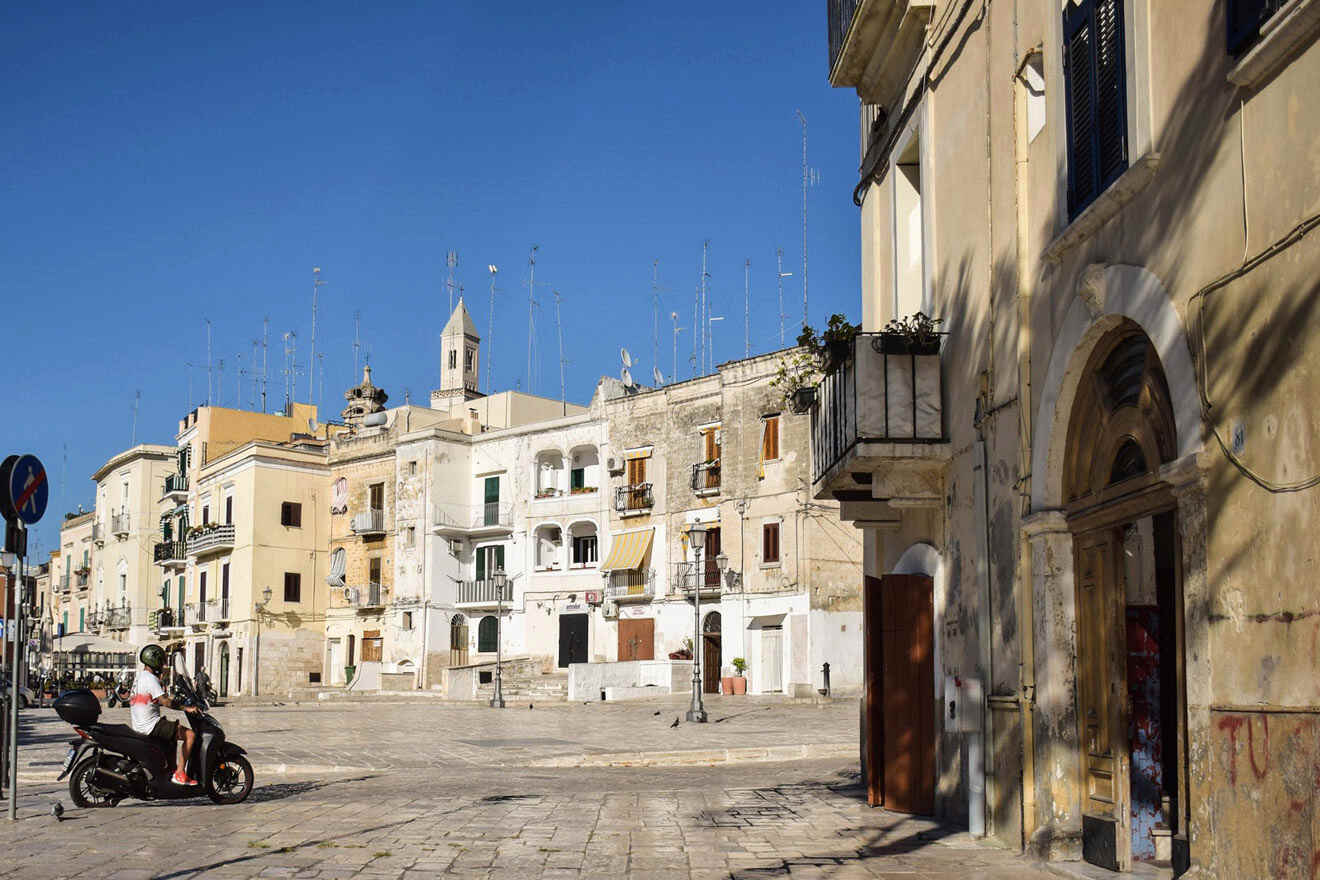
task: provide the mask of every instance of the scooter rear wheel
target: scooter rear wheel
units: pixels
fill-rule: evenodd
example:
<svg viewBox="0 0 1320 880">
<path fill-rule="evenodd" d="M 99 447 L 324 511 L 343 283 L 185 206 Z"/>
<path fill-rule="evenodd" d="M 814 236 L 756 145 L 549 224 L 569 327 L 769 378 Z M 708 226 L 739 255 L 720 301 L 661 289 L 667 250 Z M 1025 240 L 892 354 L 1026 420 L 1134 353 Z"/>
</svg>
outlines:
<svg viewBox="0 0 1320 880">
<path fill-rule="evenodd" d="M 93 756 L 83 760 L 75 767 L 69 779 L 69 790 L 71 798 L 76 806 L 86 809 L 104 807 L 114 807 L 122 797 L 107 789 L 101 787 L 94 782 L 97 759 Z"/>
<path fill-rule="evenodd" d="M 252 790 L 254 782 L 254 771 L 249 761 L 243 755 L 235 755 L 231 757 L 219 759 L 206 782 L 206 794 L 213 802 L 223 805 L 231 805 L 240 803 L 246 799 Z"/>
</svg>

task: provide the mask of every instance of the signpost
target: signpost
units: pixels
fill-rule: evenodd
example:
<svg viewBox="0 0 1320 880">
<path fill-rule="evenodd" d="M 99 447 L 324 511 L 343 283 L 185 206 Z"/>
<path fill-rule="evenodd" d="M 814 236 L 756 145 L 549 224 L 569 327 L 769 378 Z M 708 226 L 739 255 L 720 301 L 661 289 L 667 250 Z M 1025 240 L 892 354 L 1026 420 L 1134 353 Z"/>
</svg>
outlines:
<svg viewBox="0 0 1320 880">
<path fill-rule="evenodd" d="M 13 635 L 9 737 L 9 781 L 8 819 L 16 821 L 18 721 L 20 670 L 23 666 L 22 654 L 23 610 L 26 589 L 25 566 L 27 527 L 38 523 L 45 512 L 49 499 L 49 486 L 45 468 L 34 455 L 9 455 L 0 465 L 0 514 L 6 520 L 4 550 L 17 556 L 15 587 L 10 590 L 14 598 L 14 615 L 7 628 Z"/>
</svg>

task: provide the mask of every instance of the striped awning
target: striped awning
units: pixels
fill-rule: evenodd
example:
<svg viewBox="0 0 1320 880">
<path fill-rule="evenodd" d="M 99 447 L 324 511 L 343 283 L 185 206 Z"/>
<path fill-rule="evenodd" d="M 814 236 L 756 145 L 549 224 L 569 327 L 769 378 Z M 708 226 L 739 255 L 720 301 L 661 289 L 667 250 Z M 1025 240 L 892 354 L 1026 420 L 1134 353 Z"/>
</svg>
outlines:
<svg viewBox="0 0 1320 880">
<path fill-rule="evenodd" d="M 602 571 L 636 570 L 640 567 L 650 548 L 653 536 L 654 528 L 613 534 L 608 556 L 600 567 Z"/>
</svg>

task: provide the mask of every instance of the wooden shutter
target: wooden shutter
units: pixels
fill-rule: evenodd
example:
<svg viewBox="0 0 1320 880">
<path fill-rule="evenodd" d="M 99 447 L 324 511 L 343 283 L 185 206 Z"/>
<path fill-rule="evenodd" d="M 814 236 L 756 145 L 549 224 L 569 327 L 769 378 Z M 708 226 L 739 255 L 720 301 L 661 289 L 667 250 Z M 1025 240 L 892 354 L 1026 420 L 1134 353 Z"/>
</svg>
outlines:
<svg viewBox="0 0 1320 880">
<path fill-rule="evenodd" d="M 1122 0 L 1084 0 L 1079 4 L 1069 4 L 1064 10 L 1064 63 L 1067 110 L 1069 191 L 1068 206 L 1070 220 L 1080 213 L 1127 168 L 1126 85 Z"/>
</svg>

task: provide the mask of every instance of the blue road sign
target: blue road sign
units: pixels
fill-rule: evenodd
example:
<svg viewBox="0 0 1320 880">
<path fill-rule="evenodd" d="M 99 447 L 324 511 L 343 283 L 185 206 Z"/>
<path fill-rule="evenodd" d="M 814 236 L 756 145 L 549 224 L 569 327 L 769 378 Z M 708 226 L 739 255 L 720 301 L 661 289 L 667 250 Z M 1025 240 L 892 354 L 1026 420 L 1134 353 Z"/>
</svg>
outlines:
<svg viewBox="0 0 1320 880">
<path fill-rule="evenodd" d="M 41 519 L 46 510 L 49 498 L 49 487 L 46 472 L 41 462 L 34 455 L 22 455 L 17 459 L 8 475 L 8 492 L 18 519 L 29 525 L 34 525 Z"/>
</svg>

